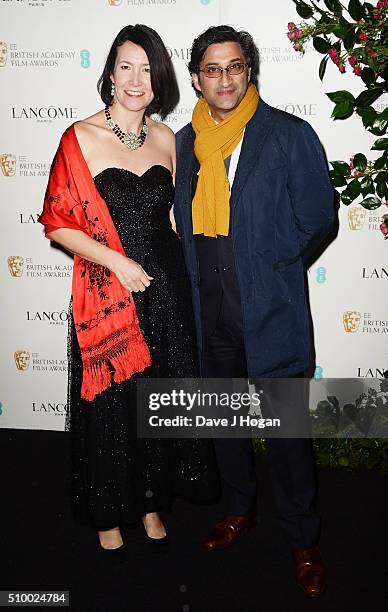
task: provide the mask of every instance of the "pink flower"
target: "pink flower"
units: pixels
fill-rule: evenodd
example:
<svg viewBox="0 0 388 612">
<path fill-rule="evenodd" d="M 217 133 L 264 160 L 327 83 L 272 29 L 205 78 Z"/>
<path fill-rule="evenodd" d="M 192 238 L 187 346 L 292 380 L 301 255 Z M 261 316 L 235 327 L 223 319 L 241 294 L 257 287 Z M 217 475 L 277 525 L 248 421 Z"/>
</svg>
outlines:
<svg viewBox="0 0 388 612">
<path fill-rule="evenodd" d="M 384 236 L 387 236 L 388 234 L 388 226 L 383 223 L 379 225 L 380 229 Z"/>
<path fill-rule="evenodd" d="M 297 36 L 296 37 L 296 32 L 294 31 L 287 33 L 287 38 L 288 36 L 289 40 L 291 40 L 295 39 Z"/>
<path fill-rule="evenodd" d="M 355 56 L 350 56 L 348 59 L 349 64 L 353 67 L 354 66 L 357 64 L 357 57 Z"/>
<path fill-rule="evenodd" d="M 291 31 L 295 29 L 296 29 L 296 27 L 295 23 L 291 22 L 289 22 L 288 25 L 288 30 Z"/>
<path fill-rule="evenodd" d="M 379 0 L 376 5 L 377 8 L 382 8 L 384 4 L 383 3 L 381 0 Z"/>
<path fill-rule="evenodd" d="M 354 166 L 353 162 L 354 158 L 352 158 L 354 157 L 350 158 L 349 166 L 352 170 L 354 167 Z"/>
<path fill-rule="evenodd" d="M 295 32 L 296 36 L 299 37 L 302 35 L 302 30 L 300 29 L 296 29 Z"/>
<path fill-rule="evenodd" d="M 370 48 L 372 47 L 367 46 L 365 47 L 365 51 L 371 58 L 375 58 L 377 55 L 377 53 Z"/>
<path fill-rule="evenodd" d="M 366 41 L 370 40 L 369 39 L 368 36 L 364 33 L 359 33 L 358 36 L 359 40 Z"/>
<path fill-rule="evenodd" d="M 332 49 L 331 48 L 329 52 L 329 56 L 334 62 L 334 59 L 337 55 L 337 50 L 333 48 Z"/>
<path fill-rule="evenodd" d="M 299 43 L 295 43 L 293 46 L 293 47 L 295 51 L 299 51 L 302 50 L 302 45 Z"/>
<path fill-rule="evenodd" d="M 359 76 L 361 76 L 361 68 L 359 66 L 355 66 L 353 69 L 353 73 Z"/>
<path fill-rule="evenodd" d="M 354 177 L 358 177 L 362 175 L 361 174 L 358 170 L 353 170 L 352 174 Z"/>
</svg>

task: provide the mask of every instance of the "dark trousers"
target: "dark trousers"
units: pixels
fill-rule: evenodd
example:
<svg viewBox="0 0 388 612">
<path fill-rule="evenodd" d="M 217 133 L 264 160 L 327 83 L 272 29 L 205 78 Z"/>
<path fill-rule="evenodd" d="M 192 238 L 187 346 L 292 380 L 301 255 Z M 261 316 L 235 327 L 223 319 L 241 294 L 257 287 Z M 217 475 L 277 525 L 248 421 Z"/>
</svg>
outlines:
<svg viewBox="0 0 388 612">
<path fill-rule="evenodd" d="M 311 439 L 280 438 L 267 440 L 267 456 L 270 472 L 276 513 L 279 523 L 284 530 L 291 548 L 309 548 L 317 545 L 320 529 L 320 519 L 315 510 L 316 485 Z M 241 308 L 237 309 L 235 296 L 229 299 L 228 291 L 221 289 L 217 309 L 217 317 L 214 316 L 214 299 L 212 303 L 212 312 L 207 312 L 206 300 L 202 294 L 202 317 L 213 322 L 210 326 L 204 322 L 202 365 L 202 373 L 205 378 L 247 378 L 247 371 L 242 326 Z M 222 481 L 223 493 L 227 513 L 239 515 L 245 514 L 257 508 L 257 488 L 253 462 L 252 440 L 245 438 L 214 439 L 215 449 Z M 292 385 L 284 399 L 290 407 L 290 412 L 305 401 L 303 385 Z M 215 289 L 218 282 L 215 278 Z M 266 410 L 264 404 L 263 417 Z"/>
</svg>

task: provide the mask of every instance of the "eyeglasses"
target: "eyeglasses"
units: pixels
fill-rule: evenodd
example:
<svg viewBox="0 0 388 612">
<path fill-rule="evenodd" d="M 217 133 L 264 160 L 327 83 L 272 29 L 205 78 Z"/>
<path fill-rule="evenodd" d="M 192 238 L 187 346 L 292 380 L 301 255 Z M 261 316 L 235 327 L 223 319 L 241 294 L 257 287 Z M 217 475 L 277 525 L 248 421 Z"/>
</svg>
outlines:
<svg viewBox="0 0 388 612">
<path fill-rule="evenodd" d="M 238 75 L 244 72 L 248 64 L 239 62 L 238 63 L 234 63 L 230 65 L 225 68 L 221 68 L 220 66 L 211 65 L 207 66 L 204 69 L 200 69 L 199 72 L 204 72 L 204 75 L 209 78 L 220 78 L 224 71 L 229 75 Z"/>
</svg>

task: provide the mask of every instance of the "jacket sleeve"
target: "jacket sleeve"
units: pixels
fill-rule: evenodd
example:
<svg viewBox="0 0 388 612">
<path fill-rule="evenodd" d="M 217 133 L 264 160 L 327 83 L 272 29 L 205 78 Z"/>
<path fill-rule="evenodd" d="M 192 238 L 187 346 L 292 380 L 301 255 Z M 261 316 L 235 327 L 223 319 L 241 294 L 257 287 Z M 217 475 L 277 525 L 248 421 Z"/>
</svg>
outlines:
<svg viewBox="0 0 388 612">
<path fill-rule="evenodd" d="M 290 149 L 289 162 L 288 188 L 297 228 L 301 250 L 300 254 L 305 265 L 309 263 L 312 257 L 322 241 L 329 233 L 333 227 L 334 219 L 334 194 L 330 180 L 326 161 L 321 144 L 314 130 L 307 122 L 303 121 L 296 129 Z"/>
<path fill-rule="evenodd" d="M 183 138 L 183 128 L 176 133 L 176 156 L 177 160 L 176 167 L 176 186 L 173 211 L 174 209 L 174 220 L 175 218 L 177 232 L 179 237 L 182 238 L 182 230 L 183 232 L 181 214 L 180 191 L 181 187 L 180 182 L 181 167 L 183 162 L 181 158 L 181 149 Z"/>
</svg>

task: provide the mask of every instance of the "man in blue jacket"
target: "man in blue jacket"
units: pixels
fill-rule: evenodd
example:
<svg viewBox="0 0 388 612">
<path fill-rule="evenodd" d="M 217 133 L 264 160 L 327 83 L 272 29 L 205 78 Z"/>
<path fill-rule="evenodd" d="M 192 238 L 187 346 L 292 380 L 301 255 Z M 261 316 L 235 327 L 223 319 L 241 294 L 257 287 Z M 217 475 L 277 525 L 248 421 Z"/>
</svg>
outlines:
<svg viewBox="0 0 388 612">
<path fill-rule="evenodd" d="M 259 65 L 258 51 L 250 35 L 226 25 L 210 28 L 193 41 L 189 69 L 198 98 L 192 121 L 177 133 L 177 169 L 174 211 L 191 281 L 202 373 L 204 377 L 217 378 L 251 377 L 261 379 L 302 378 L 310 360 L 310 325 L 305 293 L 305 266 L 333 225 L 333 194 L 319 138 L 307 122 L 271 107 L 258 97 L 257 84 Z M 298 584 L 309 597 L 319 596 L 324 588 L 324 569 L 317 545 L 321 522 L 314 508 L 315 486 L 311 441 L 306 439 L 267 439 L 268 455 L 277 514 L 291 547 Z M 211 531 L 205 543 L 207 550 L 218 550 L 232 545 L 243 531 L 256 524 L 257 498 L 251 439 L 214 439 L 227 514 Z M 287 403 L 303 401 L 297 390 Z"/>
</svg>

